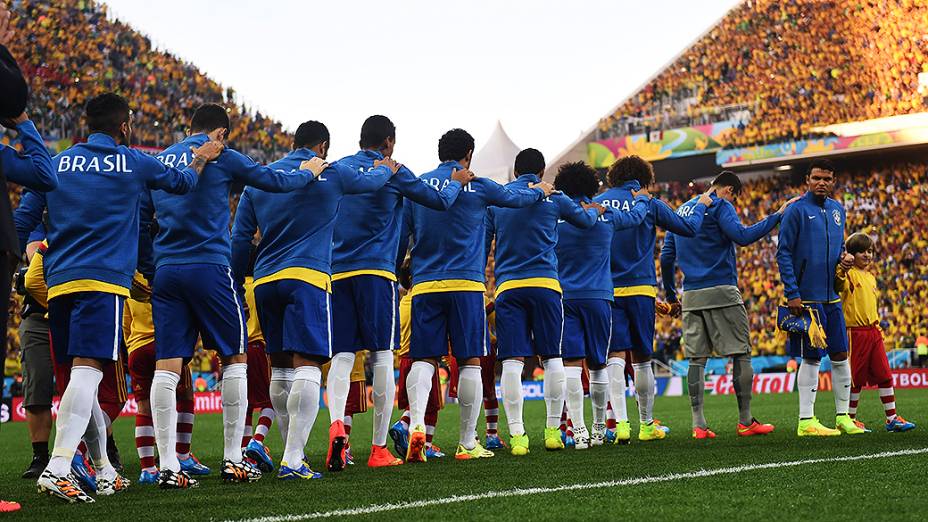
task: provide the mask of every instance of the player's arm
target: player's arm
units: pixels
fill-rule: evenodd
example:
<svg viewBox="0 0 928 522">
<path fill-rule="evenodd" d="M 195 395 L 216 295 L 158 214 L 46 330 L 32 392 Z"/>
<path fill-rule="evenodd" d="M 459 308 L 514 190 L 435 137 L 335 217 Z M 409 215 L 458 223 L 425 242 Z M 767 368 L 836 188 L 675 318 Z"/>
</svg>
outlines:
<svg viewBox="0 0 928 522">
<path fill-rule="evenodd" d="M 693 207 L 692 213 L 685 217 L 676 214 L 665 202 L 655 199 L 653 207 L 655 211 L 655 223 L 666 230 L 683 237 L 694 237 L 701 228 L 707 206 L 702 200 Z"/>
<path fill-rule="evenodd" d="M 563 194 L 554 194 L 552 198 L 558 206 L 559 217 L 568 223 L 582 229 L 588 229 L 594 226 L 598 218 L 607 210 L 597 203 L 587 204 L 589 203 L 578 204 Z"/>
<path fill-rule="evenodd" d="M 797 210 L 789 209 L 781 219 L 776 256 L 780 278 L 784 288 L 784 294 L 788 301 L 792 302 L 791 309 L 796 307 L 796 300 L 799 300 L 799 309 L 792 311 L 801 311 L 801 298 L 799 290 L 797 276 L 794 270 L 793 261 L 794 251 L 797 243 L 799 232 L 799 221 L 803 214 Z"/>
<path fill-rule="evenodd" d="M 195 189 L 201 172 L 208 162 L 216 158 L 221 150 L 216 151 L 217 146 L 211 141 L 193 151 L 193 160 L 184 169 L 176 168 L 165 164 L 152 156 L 130 149 L 137 164 L 137 168 L 141 172 L 146 183 L 147 188 L 155 190 L 163 190 L 169 193 L 183 195 Z"/>
<path fill-rule="evenodd" d="M 24 249 L 28 242 L 29 236 L 36 228 L 42 224 L 44 212 L 46 207 L 46 199 L 44 193 L 27 190 L 22 193 L 19 206 L 14 212 L 13 217 L 14 224 L 21 251 Z"/>
<path fill-rule="evenodd" d="M 26 290 L 33 299 L 43 307 L 47 309 L 48 305 L 48 291 L 45 280 L 44 273 L 44 255 L 47 248 L 44 244 L 34 254 L 24 277 L 24 286 Z"/>
<path fill-rule="evenodd" d="M 613 230 L 616 231 L 635 227 L 641 224 L 647 216 L 650 206 L 650 194 L 643 190 L 638 192 L 633 201 L 632 207 L 627 213 L 607 206 L 606 212 L 609 214 L 609 218 L 613 224 Z"/>
<path fill-rule="evenodd" d="M 398 273 L 405 259 L 410 246 L 413 231 L 412 210 L 412 202 L 406 201 L 403 205 L 399 242 L 395 266 Z"/>
<path fill-rule="evenodd" d="M 327 165 L 322 159 L 317 157 L 302 163 L 299 170 L 288 171 L 278 170 L 257 163 L 247 156 L 229 149 L 221 158 L 235 179 L 247 185 L 269 192 L 280 193 L 293 191 L 301 188 L 314 181 Z"/>
<path fill-rule="evenodd" d="M 249 193 L 250 191 L 247 187 L 239 199 L 231 234 L 232 249 L 231 266 L 235 282 L 240 286 L 244 285 L 245 277 L 248 267 L 252 245 L 252 241 L 258 228 L 257 219 Z"/>
<path fill-rule="evenodd" d="M 11 122 L 19 133 L 23 149 L 22 155 L 11 147 L 0 146 L 0 163 L 3 167 L 3 174 L 9 181 L 37 191 L 44 192 L 54 190 L 58 185 L 57 171 L 52 167 L 52 160 L 41 136 L 32 121 L 24 113 Z"/>
<path fill-rule="evenodd" d="M 521 208 L 532 204 L 542 199 L 552 193 L 553 189 L 550 184 L 542 183 L 535 186 L 529 185 L 533 188 L 522 189 L 504 186 L 499 184 L 492 180 L 485 178 L 478 178 L 473 183 L 480 183 L 484 188 L 486 192 L 486 199 L 489 205 L 510 208 Z"/>
<path fill-rule="evenodd" d="M 485 214 L 484 221 L 484 227 L 485 229 L 484 234 L 485 238 L 484 249 L 484 261 L 483 265 L 485 270 L 488 263 L 488 259 L 491 252 L 494 236 L 495 238 L 495 213 L 491 207 L 488 207 Z"/>
<path fill-rule="evenodd" d="M 675 237 L 672 232 L 668 232 L 665 236 L 664 242 L 660 254 L 661 275 L 666 297 L 669 303 L 677 303 L 675 276 L 676 272 L 676 258 Z"/>
<path fill-rule="evenodd" d="M 721 204 L 718 213 L 718 223 L 724 235 L 732 241 L 740 246 L 747 246 L 766 236 L 780 223 L 782 216 L 780 212 L 775 213 L 752 225 L 748 226 L 743 225 L 734 208 L 730 203 L 726 202 Z"/>
<path fill-rule="evenodd" d="M 154 240 L 153 228 L 155 224 L 155 210 L 150 190 L 144 190 L 140 198 L 139 232 L 138 247 L 138 257 L 136 269 L 149 281 L 153 280 L 155 271 L 154 254 L 154 248 L 153 244 Z"/>
<path fill-rule="evenodd" d="M 381 188 L 398 172 L 400 165 L 389 158 L 375 162 L 373 169 L 364 172 L 339 163 L 332 164 L 327 171 L 334 173 L 341 185 L 344 194 L 357 194 L 377 191 Z"/>
<path fill-rule="evenodd" d="M 463 188 L 464 184 L 468 183 L 472 177 L 469 170 L 456 171 L 447 185 L 440 190 L 436 190 L 433 186 L 415 175 L 405 167 L 401 167 L 390 181 L 400 192 L 403 196 L 415 202 L 431 209 L 441 211 L 446 210 L 452 206 Z"/>
</svg>

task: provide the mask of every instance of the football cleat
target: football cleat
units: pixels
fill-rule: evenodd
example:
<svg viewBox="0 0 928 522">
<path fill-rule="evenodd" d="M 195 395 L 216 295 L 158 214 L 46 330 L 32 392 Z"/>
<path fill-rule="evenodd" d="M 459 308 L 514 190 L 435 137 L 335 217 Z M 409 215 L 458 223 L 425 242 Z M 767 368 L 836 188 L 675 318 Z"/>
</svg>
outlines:
<svg viewBox="0 0 928 522">
<path fill-rule="evenodd" d="M 71 475 L 79 482 L 82 489 L 91 493 L 96 493 L 96 473 L 82 455 L 76 453 L 72 459 L 71 470 Z"/>
<path fill-rule="evenodd" d="M 281 461 L 277 476 L 278 480 L 283 480 L 306 479 L 304 480 L 318 479 L 322 479 L 322 474 L 311 470 L 307 463 L 305 461 L 301 462 L 301 466 L 295 469 L 288 466 L 285 462 Z"/>
<path fill-rule="evenodd" d="M 565 448 L 565 442 L 561 438 L 562 432 L 556 427 L 554 428 L 545 428 L 544 435 L 544 441 L 546 450 L 553 451 L 560 450 Z"/>
<path fill-rule="evenodd" d="M 405 462 L 427 462 L 427 457 L 425 449 L 426 443 L 425 427 L 421 425 L 417 425 L 411 430 L 409 438 Z"/>
<path fill-rule="evenodd" d="M 629 444 L 631 439 L 631 434 L 630 425 L 628 421 L 617 422 L 613 444 Z"/>
<path fill-rule="evenodd" d="M 82 503 L 93 503 L 94 499 L 84 492 L 73 475 L 60 476 L 53 474 L 50 470 L 45 470 L 40 476 L 37 482 L 37 488 L 39 493 L 44 493 L 61 499 L 71 503 L 81 502 Z"/>
<path fill-rule="evenodd" d="M 252 438 L 246 447 L 243 452 L 246 456 L 256 462 L 259 469 L 265 473 L 270 473 L 274 468 L 274 464 L 273 459 L 268 449 L 263 443 Z"/>
<path fill-rule="evenodd" d="M 854 419 L 854 424 L 865 431 L 865 433 L 870 433 L 873 431 L 866 427 L 866 426 L 863 422 L 855 418 Z"/>
<path fill-rule="evenodd" d="M 158 483 L 159 473 L 156 467 L 154 471 L 150 471 L 142 470 L 139 477 L 138 482 L 140 484 L 154 484 Z"/>
<path fill-rule="evenodd" d="M 0 513 L 7 513 L 16 512 L 21 509 L 21 505 L 16 502 L 0 500 Z"/>
<path fill-rule="evenodd" d="M 113 479 L 108 479 L 98 476 L 97 479 L 97 488 L 98 494 L 106 496 L 127 490 L 130 485 L 130 481 L 117 473 Z"/>
<path fill-rule="evenodd" d="M 774 425 L 770 424 L 763 424 L 752 418 L 752 421 L 750 425 L 746 425 L 739 423 L 737 429 L 738 436 L 746 436 L 765 435 L 774 431 Z"/>
<path fill-rule="evenodd" d="M 529 454 L 529 439 L 526 433 L 521 435 L 517 435 L 511 436 L 509 442 L 511 450 L 511 454 L 515 456 L 523 456 Z"/>
<path fill-rule="evenodd" d="M 888 432 L 903 432 L 911 430 L 916 428 L 916 424 L 913 423 L 906 420 L 897 414 L 893 420 L 886 423 L 885 427 Z"/>
<path fill-rule="evenodd" d="M 393 424 L 389 430 L 389 434 L 394 443 L 394 448 L 397 455 L 406 455 L 409 443 L 409 432 L 407 427 L 405 427 L 401 421 L 398 421 Z"/>
<path fill-rule="evenodd" d="M 585 426 L 575 426 L 574 431 L 575 449 L 580 450 L 588 449 L 590 446 L 590 435 Z"/>
<path fill-rule="evenodd" d="M 437 458 L 442 458 L 446 456 L 437 445 L 433 444 L 426 447 L 426 455 L 428 459 Z"/>
<path fill-rule="evenodd" d="M 326 461 L 326 466 L 329 472 L 337 472 L 342 471 L 346 466 L 345 451 L 348 441 L 343 420 L 337 420 L 330 425 L 329 436 L 329 446 Z"/>
<path fill-rule="evenodd" d="M 463 445 L 459 444 L 455 455 L 455 459 L 460 460 L 468 460 L 482 458 L 490 458 L 494 456 L 493 452 L 485 449 L 484 447 L 480 445 L 479 441 L 475 440 L 475 447 L 468 451 Z"/>
<path fill-rule="evenodd" d="M 599 446 L 603 445 L 606 439 L 606 425 L 602 423 L 593 423 L 590 438 L 590 446 Z"/>
<path fill-rule="evenodd" d="M 615 444 L 617 440 L 617 434 L 615 429 L 609 429 L 607 428 L 604 435 L 605 441 L 607 443 Z"/>
<path fill-rule="evenodd" d="M 124 472 L 124 467 L 121 461 L 121 457 L 117 446 L 116 446 L 114 438 L 108 438 L 106 447 L 107 457 L 114 469 L 119 473 Z"/>
<path fill-rule="evenodd" d="M 396 457 L 390 453 L 386 446 L 372 446 L 370 456 L 368 462 L 368 466 L 373 468 L 395 466 L 403 464 L 403 460 Z"/>
<path fill-rule="evenodd" d="M 504 449 L 505 445 L 497 433 L 492 435 L 487 434 L 485 440 L 485 448 L 491 450 Z"/>
<path fill-rule="evenodd" d="M 192 476 L 201 476 L 211 474 L 211 469 L 205 465 L 204 465 L 197 459 L 193 453 L 190 453 L 186 459 L 179 459 L 181 470 Z"/>
<path fill-rule="evenodd" d="M 801 437 L 806 436 L 838 436 L 842 433 L 837 429 L 828 428 L 821 424 L 816 417 L 814 417 L 807 419 L 801 419 L 797 428 L 797 435 Z"/>
<path fill-rule="evenodd" d="M 183 471 L 175 472 L 165 469 L 166 470 L 161 470 L 158 476 L 158 486 L 162 489 L 189 489 L 198 487 L 200 483 L 196 480 L 191 478 L 187 472 Z"/>
<path fill-rule="evenodd" d="M 641 424 L 639 428 L 638 440 L 643 441 L 652 441 L 665 439 L 667 435 L 660 425 L 655 424 L 653 421 L 651 423 Z"/>
<path fill-rule="evenodd" d="M 712 439 L 716 438 L 716 434 L 708 428 L 694 427 L 692 433 L 692 437 L 695 439 Z"/>
<path fill-rule="evenodd" d="M 350 466 L 352 466 L 355 464 L 352 452 L 351 453 L 351 449 L 350 440 L 349 443 L 346 448 L 345 452 L 345 456 L 346 464 Z"/>
<path fill-rule="evenodd" d="M 665 434 L 669 435 L 670 431 L 671 431 L 669 427 L 662 425 L 661 421 L 657 419 L 653 419 L 653 422 L 656 427 L 661 430 L 664 431 Z"/>
<path fill-rule="evenodd" d="M 30 479 L 37 480 L 44 470 L 48 466 L 49 458 L 45 456 L 34 456 L 28 468 L 24 472 L 21 477 L 25 479 Z"/>
<path fill-rule="evenodd" d="M 865 430 L 856 425 L 853 419 L 849 415 L 845 414 L 836 416 L 836 428 L 842 432 L 849 435 L 864 434 Z"/>
<path fill-rule="evenodd" d="M 259 480 L 262 475 L 260 468 L 244 459 L 239 462 L 234 462 L 230 460 L 223 460 L 220 475 L 221 479 L 226 482 L 235 482 L 239 483 L 252 482 Z"/>
</svg>

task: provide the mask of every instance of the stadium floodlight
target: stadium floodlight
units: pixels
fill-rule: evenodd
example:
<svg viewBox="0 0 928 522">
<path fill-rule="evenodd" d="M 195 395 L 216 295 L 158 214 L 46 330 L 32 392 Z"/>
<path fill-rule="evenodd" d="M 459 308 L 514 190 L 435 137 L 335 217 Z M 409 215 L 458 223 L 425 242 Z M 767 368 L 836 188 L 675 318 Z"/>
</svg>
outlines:
<svg viewBox="0 0 928 522">
<path fill-rule="evenodd" d="M 779 165 L 774 168 L 774 170 L 779 171 L 788 171 L 792 169 L 792 165 Z"/>
</svg>

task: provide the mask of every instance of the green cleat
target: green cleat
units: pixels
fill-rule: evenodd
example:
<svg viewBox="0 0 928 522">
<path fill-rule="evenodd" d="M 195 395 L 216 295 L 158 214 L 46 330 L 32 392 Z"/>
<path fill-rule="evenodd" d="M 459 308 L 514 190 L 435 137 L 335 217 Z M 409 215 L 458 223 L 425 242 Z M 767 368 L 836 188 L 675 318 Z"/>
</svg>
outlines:
<svg viewBox="0 0 928 522">
<path fill-rule="evenodd" d="M 842 433 L 836 429 L 828 428 L 821 424 L 815 416 L 809 419 L 800 420 L 797 430 L 797 435 L 801 437 L 806 436 L 838 436 Z"/>
<path fill-rule="evenodd" d="M 511 436 L 510 440 L 511 454 L 515 456 L 523 456 L 529 454 L 529 440 L 527 434 L 520 435 Z"/>
<path fill-rule="evenodd" d="M 639 430 L 638 439 L 641 441 L 661 440 L 666 438 L 666 432 L 658 425 L 652 421 L 651 423 L 641 424 Z"/>
<path fill-rule="evenodd" d="M 560 450 L 565 447 L 563 442 L 561 439 L 561 431 L 556 427 L 552 428 L 546 428 L 544 434 L 545 444 L 545 448 L 550 451 Z"/>
<path fill-rule="evenodd" d="M 455 459 L 460 460 L 468 460 L 482 458 L 490 458 L 494 456 L 493 452 L 485 449 L 479 442 L 476 442 L 475 447 L 470 450 L 466 449 L 463 445 L 459 444 L 455 455 Z"/>
<path fill-rule="evenodd" d="M 615 434 L 616 434 L 613 444 L 621 444 L 625 445 L 630 443 L 631 438 L 630 429 L 630 425 L 628 421 L 617 422 Z"/>
<path fill-rule="evenodd" d="M 846 414 L 836 416 L 836 429 L 846 434 L 853 435 L 866 433 L 866 430 L 858 426 L 850 416 Z"/>
</svg>

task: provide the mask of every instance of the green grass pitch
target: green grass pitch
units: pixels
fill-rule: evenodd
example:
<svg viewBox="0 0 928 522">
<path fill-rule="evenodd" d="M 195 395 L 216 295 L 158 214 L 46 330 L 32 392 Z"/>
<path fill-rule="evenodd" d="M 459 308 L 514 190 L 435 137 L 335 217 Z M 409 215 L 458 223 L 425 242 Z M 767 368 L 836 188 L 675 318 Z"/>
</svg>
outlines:
<svg viewBox="0 0 928 522">
<path fill-rule="evenodd" d="M 458 427 L 458 407 L 450 405 L 441 414 L 436 441 L 449 456 L 420 465 L 371 470 L 365 466 L 370 440 L 370 412 L 355 418 L 353 448 L 358 464 L 339 474 L 325 473 L 324 480 L 281 482 L 269 476 L 252 485 L 222 484 L 215 474 L 204 479 L 199 489 L 185 492 L 159 490 L 134 484 L 125 494 L 99 499 L 92 505 L 68 505 L 36 493 L 34 482 L 18 478 L 31 456 L 25 423 L 3 425 L 0 441 L 0 498 L 22 502 L 22 512 L 2 516 L 3 520 L 234 520 L 266 517 L 267 522 L 307 519 L 299 515 L 357 508 L 353 517 L 370 520 L 411 520 L 490 519 L 556 520 L 654 518 L 661 520 L 700 519 L 869 519 L 926 520 L 928 512 L 925 490 L 928 474 L 928 452 L 885 456 L 835 462 L 834 458 L 928 449 L 928 390 L 897 391 L 899 412 L 922 426 L 910 433 L 894 434 L 883 431 L 881 405 L 875 391 L 863 392 L 860 417 L 875 429 L 871 434 L 823 439 L 796 438 L 797 395 L 762 395 L 754 398 L 754 413 L 762 420 L 777 424 L 777 431 L 764 438 L 738 438 L 734 431 L 737 420 L 734 396 L 706 396 L 706 416 L 719 437 L 711 442 L 692 440 L 687 397 L 657 397 L 655 413 L 673 431 L 665 441 L 545 453 L 540 436 L 544 420 L 543 401 L 526 402 L 525 417 L 532 442 L 531 454 L 520 459 L 499 451 L 494 459 L 458 463 L 453 459 Z M 194 451 L 205 464 L 215 467 L 222 454 L 221 416 L 200 415 L 194 430 Z M 119 418 L 114 427 L 129 479 L 137 480 L 139 468 L 134 446 L 133 418 Z M 322 469 L 328 414 L 321 410 L 307 450 L 310 462 L 315 469 Z M 402 504 L 420 500 L 431 501 L 459 495 L 478 495 L 496 491 L 500 496 L 409 507 Z M 817 412 L 826 425 L 833 424 L 833 399 L 831 393 L 819 393 Z M 281 445 L 275 425 L 267 440 L 274 456 L 279 457 Z M 786 466 L 782 463 L 824 458 L 824 462 Z M 630 479 L 661 476 L 660 480 L 626 483 Z M 718 469 L 775 464 L 761 469 Z M 513 496 L 514 488 L 540 488 Z M 629 412 L 637 412 L 634 401 L 629 400 Z M 698 470 L 707 470 L 706 476 L 693 476 Z M 610 481 L 627 481 L 616 485 L 601 485 Z M 549 491 L 566 485 L 574 489 Z M 499 423 L 505 434 L 505 415 Z"/>
</svg>

